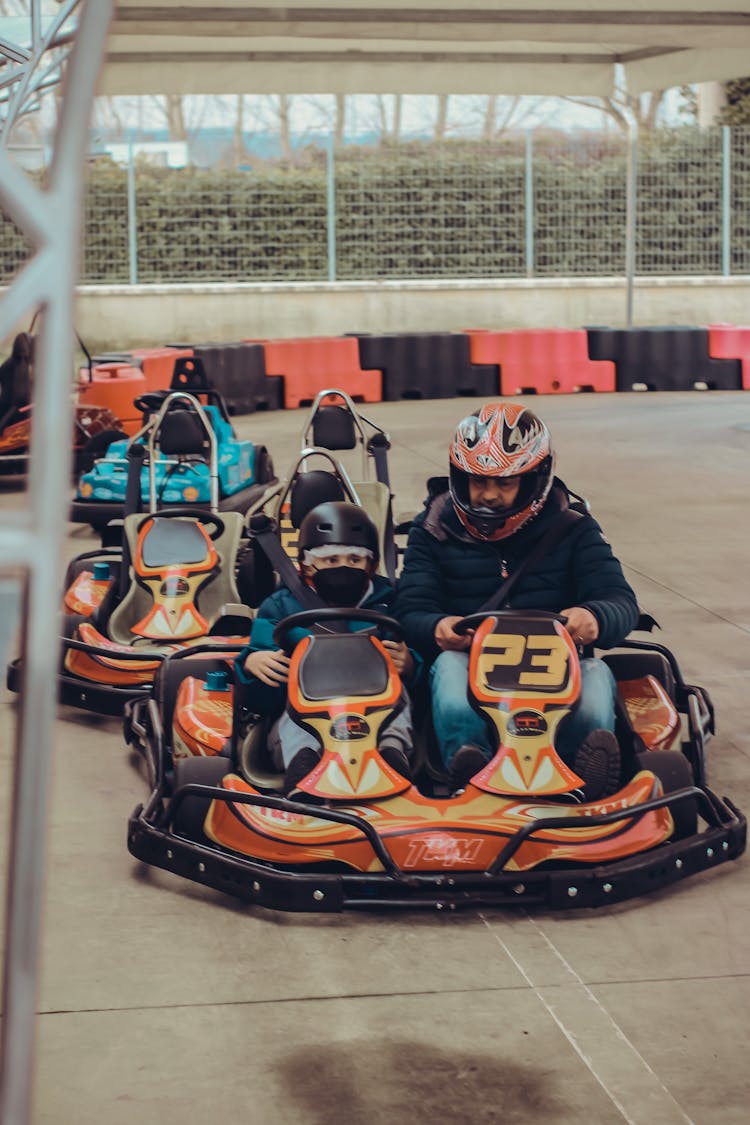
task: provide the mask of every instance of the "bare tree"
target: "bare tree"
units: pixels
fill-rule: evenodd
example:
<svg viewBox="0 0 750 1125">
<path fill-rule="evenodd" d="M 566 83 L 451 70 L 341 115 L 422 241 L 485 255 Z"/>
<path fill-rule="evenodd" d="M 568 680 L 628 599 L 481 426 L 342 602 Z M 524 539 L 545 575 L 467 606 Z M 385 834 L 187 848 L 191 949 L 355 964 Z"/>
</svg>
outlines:
<svg viewBox="0 0 750 1125">
<path fill-rule="evenodd" d="M 663 113 L 667 91 L 663 89 L 636 96 L 628 95 L 623 89 L 616 89 L 612 96 L 587 98 L 583 97 L 564 96 L 564 100 L 573 104 L 597 110 L 616 123 L 625 134 L 629 131 L 629 121 L 628 110 L 632 113 L 639 132 L 649 133 L 658 125 Z"/>
</svg>

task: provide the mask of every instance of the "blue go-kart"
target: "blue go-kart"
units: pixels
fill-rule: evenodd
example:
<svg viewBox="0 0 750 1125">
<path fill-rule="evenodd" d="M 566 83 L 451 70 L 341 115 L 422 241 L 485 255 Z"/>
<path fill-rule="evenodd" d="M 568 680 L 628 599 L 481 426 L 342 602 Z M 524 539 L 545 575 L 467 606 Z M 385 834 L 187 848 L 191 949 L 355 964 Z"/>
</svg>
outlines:
<svg viewBox="0 0 750 1125">
<path fill-rule="evenodd" d="M 100 531 L 113 519 L 121 519 L 124 512 L 128 478 L 128 449 L 137 442 L 145 448 L 145 456 L 141 476 L 141 495 L 151 510 L 183 506 L 244 513 L 262 497 L 268 485 L 275 481 L 273 462 L 265 446 L 236 437 L 222 395 L 213 390 L 176 390 L 149 392 L 134 401 L 145 417 L 140 431 L 131 438 L 123 437 L 108 444 L 91 468 L 80 476 L 70 515 L 72 522 L 87 523 Z"/>
</svg>

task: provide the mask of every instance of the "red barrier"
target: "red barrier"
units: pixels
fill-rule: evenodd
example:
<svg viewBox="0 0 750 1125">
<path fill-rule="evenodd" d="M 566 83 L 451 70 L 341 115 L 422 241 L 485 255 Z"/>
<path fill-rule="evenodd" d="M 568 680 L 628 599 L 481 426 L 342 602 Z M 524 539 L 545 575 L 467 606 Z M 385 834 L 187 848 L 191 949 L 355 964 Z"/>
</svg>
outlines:
<svg viewBox="0 0 750 1125">
<path fill-rule="evenodd" d="M 541 394 L 564 393 L 586 390 L 613 392 L 616 388 L 615 365 L 610 361 L 593 361 L 588 358 L 587 334 L 584 330 L 545 329 L 496 331 L 470 331 L 470 356 L 473 363 L 500 364 L 500 394 L 507 395 L 533 392 Z"/>
<path fill-rule="evenodd" d="M 737 359 L 741 360 L 742 380 L 742 387 L 750 390 L 750 327 L 726 324 L 708 325 L 709 341 L 709 356 L 713 358 L 728 359 Z"/>
<path fill-rule="evenodd" d="M 122 430 L 129 435 L 135 434 L 142 426 L 142 414 L 134 407 L 134 399 L 148 390 L 143 371 L 125 361 L 112 361 L 95 364 L 92 369 L 90 381 L 88 367 L 81 367 L 79 374 L 78 401 L 81 406 L 107 406 L 120 420 Z"/>
<path fill-rule="evenodd" d="M 266 375 L 284 377 L 284 404 L 286 408 L 294 408 L 312 401 L 319 392 L 327 388 L 338 388 L 347 392 L 352 399 L 367 402 L 382 402 L 382 371 L 373 369 L 362 369 L 360 365 L 358 340 L 353 337 L 319 338 L 283 339 L 262 341 L 264 345 Z"/>
<path fill-rule="evenodd" d="M 169 389 L 171 383 L 175 362 L 180 357 L 189 357 L 193 355 L 193 349 L 189 347 L 155 347 L 134 349 L 131 354 L 140 361 L 146 383 L 146 389 L 150 391 Z"/>
</svg>

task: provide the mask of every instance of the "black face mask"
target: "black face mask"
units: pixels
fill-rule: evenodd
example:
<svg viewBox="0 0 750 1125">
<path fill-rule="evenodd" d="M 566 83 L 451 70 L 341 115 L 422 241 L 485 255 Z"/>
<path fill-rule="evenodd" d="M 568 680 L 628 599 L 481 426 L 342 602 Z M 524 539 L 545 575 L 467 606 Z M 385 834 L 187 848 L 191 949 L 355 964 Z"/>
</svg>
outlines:
<svg viewBox="0 0 750 1125">
<path fill-rule="evenodd" d="M 353 607 L 357 605 L 365 593 L 370 580 L 368 572 L 364 570 L 345 566 L 341 566 L 315 571 L 312 579 L 315 590 L 325 602 L 332 606 L 343 607 Z"/>
</svg>

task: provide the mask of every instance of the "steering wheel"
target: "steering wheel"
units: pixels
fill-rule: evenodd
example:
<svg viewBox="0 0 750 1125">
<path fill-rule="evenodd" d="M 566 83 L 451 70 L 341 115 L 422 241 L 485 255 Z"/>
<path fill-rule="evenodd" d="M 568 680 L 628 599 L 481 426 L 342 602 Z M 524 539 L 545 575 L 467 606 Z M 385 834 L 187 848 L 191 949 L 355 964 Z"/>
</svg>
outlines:
<svg viewBox="0 0 750 1125">
<path fill-rule="evenodd" d="M 134 405 L 141 413 L 154 412 L 160 408 L 164 401 L 166 396 L 164 392 L 160 391 L 151 391 L 143 394 L 134 399 Z"/>
<path fill-rule="evenodd" d="M 169 519 L 185 517 L 196 520 L 207 527 L 207 532 L 211 540 L 215 540 L 221 537 L 225 530 L 225 522 L 219 515 L 206 509 L 185 507 L 187 508 L 174 508 L 160 509 L 153 513 L 148 513 L 138 526 L 139 531 L 146 519 L 154 517 Z"/>
<path fill-rule="evenodd" d="M 294 646 L 290 642 L 289 635 L 293 629 L 334 620 L 345 621 L 365 621 L 373 623 L 385 639 L 403 640 L 403 628 L 397 620 L 374 610 L 354 607 L 350 608 L 327 607 L 307 610 L 290 615 L 278 622 L 273 632 L 273 641 L 289 656 Z"/>
<path fill-rule="evenodd" d="M 567 617 L 550 611 L 542 610 L 523 610 L 517 609 L 499 610 L 481 611 L 465 617 L 453 626 L 454 632 L 461 635 L 478 626 L 483 621 L 490 617 L 512 619 L 516 620 L 520 617 L 559 621 L 564 625 L 567 621 Z"/>
</svg>

